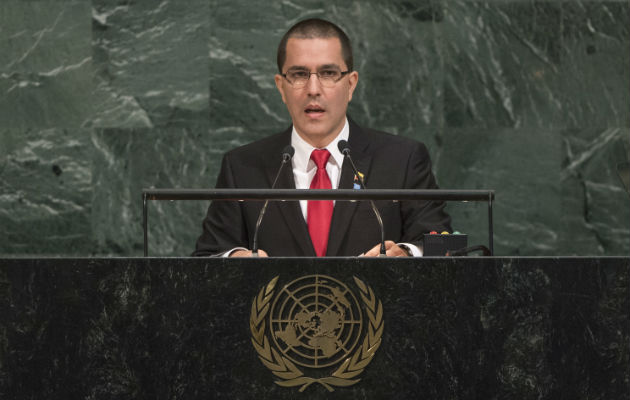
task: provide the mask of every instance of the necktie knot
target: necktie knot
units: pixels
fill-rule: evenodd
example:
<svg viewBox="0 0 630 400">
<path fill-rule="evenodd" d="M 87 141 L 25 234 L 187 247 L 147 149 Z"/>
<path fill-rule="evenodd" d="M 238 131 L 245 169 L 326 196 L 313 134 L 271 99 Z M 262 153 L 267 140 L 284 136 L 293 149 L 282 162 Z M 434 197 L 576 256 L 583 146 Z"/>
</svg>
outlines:
<svg viewBox="0 0 630 400">
<path fill-rule="evenodd" d="M 325 167 L 331 155 L 329 151 L 326 149 L 317 149 L 313 150 L 310 157 L 315 163 L 318 169 L 325 169 Z"/>
</svg>

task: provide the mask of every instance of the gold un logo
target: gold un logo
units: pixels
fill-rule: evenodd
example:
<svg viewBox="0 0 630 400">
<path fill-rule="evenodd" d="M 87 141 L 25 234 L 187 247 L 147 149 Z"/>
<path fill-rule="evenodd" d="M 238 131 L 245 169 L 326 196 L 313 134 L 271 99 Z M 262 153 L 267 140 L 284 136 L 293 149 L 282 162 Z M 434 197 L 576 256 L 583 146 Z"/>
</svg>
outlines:
<svg viewBox="0 0 630 400">
<path fill-rule="evenodd" d="M 275 383 L 284 387 L 300 387 L 300 393 L 313 383 L 321 384 L 331 392 L 336 387 L 349 386 L 361 381 L 358 377 L 371 361 L 380 344 L 384 326 L 382 303 L 376 299 L 372 289 L 359 279 L 354 277 L 360 299 L 341 281 L 325 275 L 308 275 L 296 279 L 276 291 L 277 276 L 261 289 L 252 304 L 250 323 L 253 345 L 264 365 L 278 378 Z"/>
</svg>

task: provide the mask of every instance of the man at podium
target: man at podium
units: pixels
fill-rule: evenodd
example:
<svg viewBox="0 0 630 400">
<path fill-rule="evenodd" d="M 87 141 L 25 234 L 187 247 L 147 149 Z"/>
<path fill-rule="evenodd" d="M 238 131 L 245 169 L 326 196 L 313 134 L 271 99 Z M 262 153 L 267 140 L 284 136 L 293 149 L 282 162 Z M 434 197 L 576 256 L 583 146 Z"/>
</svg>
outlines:
<svg viewBox="0 0 630 400">
<path fill-rule="evenodd" d="M 346 112 L 359 79 L 358 72 L 354 70 L 351 44 L 346 34 L 336 25 L 322 19 L 308 19 L 298 23 L 289 29 L 280 42 L 277 54 L 278 72 L 275 76 L 275 83 L 292 119 L 292 126 L 280 133 L 230 151 L 224 155 L 216 188 L 271 188 L 285 151 L 292 148 L 291 168 L 284 168 L 274 188 L 321 189 L 360 189 L 359 178 L 371 189 L 437 189 L 427 149 L 421 142 L 361 127 L 347 117 Z M 270 202 L 258 234 L 259 256 L 375 256 L 379 254 L 381 238 L 380 228 L 369 202 L 329 201 Z M 261 202 L 241 202 L 213 201 L 209 208 L 193 256 L 250 257 L 256 222 L 262 206 Z M 422 256 L 422 235 L 431 231 L 451 231 L 450 218 L 444 211 L 445 203 L 429 201 L 376 201 L 383 221 L 388 256 Z M 359 174 L 355 174 L 337 145 L 346 140 Z"/>
</svg>

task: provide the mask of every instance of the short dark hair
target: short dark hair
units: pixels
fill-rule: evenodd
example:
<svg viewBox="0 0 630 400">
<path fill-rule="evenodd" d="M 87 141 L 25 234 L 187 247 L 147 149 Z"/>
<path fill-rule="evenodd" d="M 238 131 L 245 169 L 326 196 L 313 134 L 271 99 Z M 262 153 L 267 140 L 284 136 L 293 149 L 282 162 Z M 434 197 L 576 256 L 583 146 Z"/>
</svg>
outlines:
<svg viewBox="0 0 630 400">
<path fill-rule="evenodd" d="M 303 39 L 326 38 L 338 38 L 341 44 L 342 56 L 349 71 L 353 71 L 353 60 L 352 49 L 350 40 L 343 30 L 336 25 L 326 20 L 315 18 L 301 21 L 292 26 L 285 34 L 280 41 L 277 52 L 277 63 L 279 72 L 282 73 L 282 68 L 286 60 L 286 47 L 288 39 L 293 38 Z"/>
</svg>

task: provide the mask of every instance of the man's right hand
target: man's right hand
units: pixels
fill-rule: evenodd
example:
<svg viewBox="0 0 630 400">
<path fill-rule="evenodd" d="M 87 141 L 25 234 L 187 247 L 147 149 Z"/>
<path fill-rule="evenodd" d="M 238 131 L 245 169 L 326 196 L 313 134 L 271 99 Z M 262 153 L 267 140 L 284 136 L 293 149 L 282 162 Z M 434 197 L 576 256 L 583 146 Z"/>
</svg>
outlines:
<svg viewBox="0 0 630 400">
<path fill-rule="evenodd" d="M 236 250 L 229 256 L 230 258 L 235 257 L 252 257 L 252 251 L 250 250 Z M 268 257 L 268 254 L 263 250 L 258 249 L 258 253 L 259 257 Z"/>
<path fill-rule="evenodd" d="M 386 256 L 391 257 L 406 257 L 411 256 L 406 250 L 399 246 L 395 242 L 387 240 L 389 241 L 385 241 Z M 363 257 L 375 257 L 379 256 L 380 252 L 380 244 L 378 244 L 371 249 L 360 256 Z"/>
</svg>

